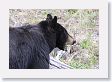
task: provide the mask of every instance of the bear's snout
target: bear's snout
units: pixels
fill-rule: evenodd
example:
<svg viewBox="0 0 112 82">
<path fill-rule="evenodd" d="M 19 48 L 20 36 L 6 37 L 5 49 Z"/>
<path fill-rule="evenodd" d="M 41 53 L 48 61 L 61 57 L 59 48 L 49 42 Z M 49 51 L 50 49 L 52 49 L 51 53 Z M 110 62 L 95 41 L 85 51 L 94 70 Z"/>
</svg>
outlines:
<svg viewBox="0 0 112 82">
<path fill-rule="evenodd" d="M 72 36 L 68 35 L 68 39 L 67 40 L 66 45 L 72 45 L 76 43 L 76 41 Z"/>
</svg>

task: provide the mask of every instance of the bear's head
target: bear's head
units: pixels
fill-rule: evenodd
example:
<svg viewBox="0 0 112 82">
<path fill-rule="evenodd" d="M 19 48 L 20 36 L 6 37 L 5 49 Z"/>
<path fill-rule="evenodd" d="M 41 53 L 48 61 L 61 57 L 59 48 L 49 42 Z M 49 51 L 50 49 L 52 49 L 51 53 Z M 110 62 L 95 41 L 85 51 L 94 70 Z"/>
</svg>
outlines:
<svg viewBox="0 0 112 82">
<path fill-rule="evenodd" d="M 65 45 L 67 44 L 71 45 L 75 43 L 77 41 L 73 40 L 75 39 L 73 38 L 69 35 L 67 31 L 61 24 L 57 23 L 57 16 L 54 16 L 54 18 L 50 15 L 52 14 L 48 14 L 46 20 L 41 22 L 40 23 L 41 27 L 43 27 L 42 31 L 43 30 L 44 37 L 45 37 L 47 42 L 50 47 L 50 50 L 54 49 L 56 47 L 60 48 L 58 49 L 64 50 Z"/>
</svg>

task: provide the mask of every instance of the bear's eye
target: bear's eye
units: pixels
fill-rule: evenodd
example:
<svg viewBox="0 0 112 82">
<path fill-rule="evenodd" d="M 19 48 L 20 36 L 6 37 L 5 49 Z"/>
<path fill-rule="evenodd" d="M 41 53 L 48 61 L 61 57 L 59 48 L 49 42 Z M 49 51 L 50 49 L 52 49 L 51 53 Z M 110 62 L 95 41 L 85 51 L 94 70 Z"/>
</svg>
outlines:
<svg viewBox="0 0 112 82">
<path fill-rule="evenodd" d="M 52 28 L 52 33 L 56 33 L 57 32 L 53 29 Z"/>
</svg>

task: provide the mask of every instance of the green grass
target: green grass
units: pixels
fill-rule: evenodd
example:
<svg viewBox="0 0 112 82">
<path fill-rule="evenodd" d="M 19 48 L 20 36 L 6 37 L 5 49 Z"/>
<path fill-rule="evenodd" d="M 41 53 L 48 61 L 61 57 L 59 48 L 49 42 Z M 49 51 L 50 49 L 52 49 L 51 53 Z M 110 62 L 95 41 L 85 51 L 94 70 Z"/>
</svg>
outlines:
<svg viewBox="0 0 112 82">
<path fill-rule="evenodd" d="M 89 63 L 82 63 L 81 61 L 77 60 L 70 60 L 72 61 L 68 64 L 72 67 L 78 69 L 86 69 L 90 68 L 90 67 Z"/>
<path fill-rule="evenodd" d="M 91 45 L 91 41 L 88 39 L 83 40 L 80 44 L 80 47 L 83 49 L 88 49 Z"/>
<path fill-rule="evenodd" d="M 94 65 L 98 63 L 98 60 L 96 56 L 91 56 L 85 63 L 83 60 L 77 59 L 79 60 L 72 59 L 68 64 L 72 67 L 78 69 L 89 69 Z"/>
</svg>

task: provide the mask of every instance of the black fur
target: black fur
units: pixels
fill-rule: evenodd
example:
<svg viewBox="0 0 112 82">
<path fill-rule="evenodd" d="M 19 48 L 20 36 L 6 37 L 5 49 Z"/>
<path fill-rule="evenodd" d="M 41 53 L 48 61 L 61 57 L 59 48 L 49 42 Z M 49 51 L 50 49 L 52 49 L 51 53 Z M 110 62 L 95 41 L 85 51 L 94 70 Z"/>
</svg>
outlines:
<svg viewBox="0 0 112 82">
<path fill-rule="evenodd" d="M 68 34 L 64 27 L 57 23 L 57 19 L 56 15 L 53 19 L 52 17 L 49 13 L 45 21 L 41 21 L 39 24 L 35 25 L 30 25 L 19 27 L 13 28 L 9 28 L 9 68 L 12 69 L 48 69 L 49 67 L 49 53 L 56 47 L 57 47 L 63 50 L 68 37 Z"/>
</svg>

